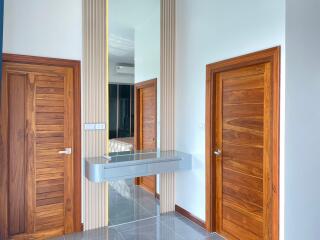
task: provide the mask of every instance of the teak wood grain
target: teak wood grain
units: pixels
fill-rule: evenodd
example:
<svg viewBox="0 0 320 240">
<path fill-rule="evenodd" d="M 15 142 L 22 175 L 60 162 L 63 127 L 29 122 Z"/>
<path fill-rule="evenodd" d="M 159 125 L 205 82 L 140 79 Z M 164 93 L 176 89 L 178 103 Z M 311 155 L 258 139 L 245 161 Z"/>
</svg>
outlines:
<svg viewBox="0 0 320 240">
<path fill-rule="evenodd" d="M 25 220 L 27 225 L 26 233 L 34 232 L 35 216 L 34 217 L 35 201 L 35 188 L 33 187 L 35 182 L 35 178 L 34 174 L 35 170 L 35 163 L 34 161 L 36 153 L 35 152 L 35 143 L 34 141 L 36 133 L 35 132 L 35 118 L 32 116 L 35 111 L 35 77 L 33 73 L 29 73 L 28 78 L 26 84 L 26 103 L 25 108 L 29 111 L 25 111 L 26 115 L 26 124 L 25 128 L 26 134 L 26 162 L 27 160 L 26 169 L 26 179 L 25 183 L 26 187 L 26 200 L 25 204 L 27 208 L 27 215 Z"/>
<path fill-rule="evenodd" d="M 0 239 L 7 239 L 8 237 L 8 194 L 8 136 L 8 93 L 7 88 L 8 90 L 8 85 L 6 80 L 6 73 L 2 71 L 2 79 L 3 79 L 1 88 L 1 100 L 0 105 L 1 109 L 0 120 L 0 157 L 1 155 L 0 162 L 0 207 L 1 205 L 0 212 Z"/>
<path fill-rule="evenodd" d="M 10 205 L 9 210 L 9 234 L 12 235 L 25 231 L 25 193 L 26 187 L 24 183 L 25 175 L 24 166 L 26 165 L 25 148 L 26 145 L 25 140 L 25 123 L 26 119 L 25 114 L 25 88 L 27 75 L 18 73 L 14 76 L 8 75 L 9 103 L 9 109 L 12 109 L 9 113 L 9 127 L 11 131 L 9 138 L 9 194 Z"/>
<path fill-rule="evenodd" d="M 80 62 L 74 61 L 13 55 L 4 54 L 1 117 L 1 128 L 2 132 L 1 153 L 5 158 L 0 164 L 4 166 L 0 171 L 4 176 L 0 182 L 1 192 L 5 193 L 0 199 L 3 207 L 0 212 L 0 238 L 26 239 L 27 238 L 38 239 L 81 230 L 81 194 L 80 123 Z M 62 155 L 57 153 L 66 147 L 70 147 L 74 150 L 72 155 Z M 24 169 L 21 173 L 19 166 Z M 13 178 L 9 182 L 7 178 Z M 20 188 L 21 191 L 13 191 Z M 15 151 L 10 150 L 12 147 Z"/>
<path fill-rule="evenodd" d="M 134 138 L 135 150 L 155 150 L 157 145 L 156 141 L 157 137 L 157 80 L 155 79 L 142 82 L 135 85 L 135 121 Z M 156 194 L 156 176 L 143 176 L 135 179 L 135 184 L 139 185 L 151 193 Z"/>
<path fill-rule="evenodd" d="M 206 97 L 206 228 L 210 231 L 216 231 L 229 239 L 254 239 L 275 240 L 279 239 L 279 120 L 279 90 L 280 48 L 276 47 L 259 52 L 208 65 L 207 64 Z M 213 153 L 215 149 L 222 149 L 222 154 L 216 157 Z"/>
</svg>

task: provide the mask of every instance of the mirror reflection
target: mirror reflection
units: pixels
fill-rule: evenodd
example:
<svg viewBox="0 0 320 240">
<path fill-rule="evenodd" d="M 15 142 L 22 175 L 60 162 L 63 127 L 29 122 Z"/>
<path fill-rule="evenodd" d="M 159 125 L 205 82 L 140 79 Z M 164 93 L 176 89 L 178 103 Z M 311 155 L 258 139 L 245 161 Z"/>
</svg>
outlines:
<svg viewBox="0 0 320 240">
<path fill-rule="evenodd" d="M 134 151 L 156 151 L 160 143 L 159 139 L 160 117 L 160 82 L 159 78 L 160 72 L 160 0 L 141 0 L 137 1 L 127 0 L 109 0 L 109 78 L 109 149 L 110 155 L 121 152 Z M 159 214 L 159 202 L 157 198 L 159 190 L 157 176 L 143 176 L 109 183 L 109 226 L 153 217 Z"/>
</svg>

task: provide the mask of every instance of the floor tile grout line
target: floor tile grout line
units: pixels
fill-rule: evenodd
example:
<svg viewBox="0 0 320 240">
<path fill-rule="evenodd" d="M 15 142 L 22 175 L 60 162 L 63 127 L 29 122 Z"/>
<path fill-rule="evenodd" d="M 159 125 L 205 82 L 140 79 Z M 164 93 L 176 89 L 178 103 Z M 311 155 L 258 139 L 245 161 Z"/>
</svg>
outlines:
<svg viewBox="0 0 320 240">
<path fill-rule="evenodd" d="M 154 216 L 156 217 L 152 217 L 147 219 L 143 219 L 135 221 L 128 223 L 129 224 L 136 222 L 138 222 L 154 218 L 158 218 L 159 220 L 160 226 L 162 225 L 164 227 L 170 232 L 174 235 L 176 235 L 183 240 L 186 238 L 181 235 L 175 232 L 174 229 L 171 228 L 161 220 L 161 216 Z M 123 232 L 128 232 L 132 230 L 122 231 L 115 229 L 119 234 L 120 232 L 123 237 Z M 137 231 L 139 228 L 143 228 L 143 227 L 143 226 L 135 228 Z M 126 224 L 122 224 L 120 225 L 124 225 Z"/>
<path fill-rule="evenodd" d="M 164 227 L 169 231 L 167 232 L 173 233 L 171 234 L 178 236 L 182 240 L 186 239 L 184 237 L 175 232 L 171 229 L 169 228 L 159 219 L 160 226 L 162 225 Z M 131 230 L 124 231 L 120 231 L 116 229 L 115 230 L 119 233 L 120 233 L 122 238 L 125 240 L 126 240 L 124 236 L 123 237 L 123 232 L 130 232 Z M 137 230 L 141 228 L 144 228 L 142 227 L 144 226 L 135 228 L 135 230 Z M 139 220 L 136 222 L 142 221 L 144 220 Z M 156 218 L 158 218 L 157 216 Z"/>
<path fill-rule="evenodd" d="M 152 212 L 147 210 L 148 209 L 143 209 L 143 210 L 146 215 L 150 215 L 152 216 L 147 216 L 142 218 L 133 220 L 128 222 L 119 223 L 117 224 L 109 225 L 109 227 L 112 227 L 125 224 L 134 222 L 142 220 L 144 220 L 152 218 L 159 216 L 160 215 L 155 214 L 157 215 L 152 214 Z M 121 219 L 125 218 L 127 216 L 120 218 Z M 142 206 L 138 205 L 139 208 Z M 113 222 L 112 219 L 111 222 Z"/>
<path fill-rule="evenodd" d="M 119 240 L 123 239 L 121 240 L 126 240 L 122 233 L 123 232 L 121 232 L 116 229 L 115 230 L 118 234 L 119 236 L 120 234 L 121 239 Z"/>
<path fill-rule="evenodd" d="M 132 222 L 130 223 L 138 222 L 154 218 L 159 218 L 160 227 L 162 225 L 164 227 L 171 233 L 174 235 L 177 235 L 182 240 L 186 239 L 184 237 L 174 232 L 172 228 L 171 230 L 165 223 L 164 224 L 160 218 L 160 216 L 154 216 L 156 217 L 152 217 L 147 219 L 143 219 Z M 115 230 L 122 235 L 120 236 L 125 239 L 123 235 L 123 232 L 128 232 L 132 230 L 122 231 L 120 231 L 116 229 Z M 143 228 L 143 226 L 141 227 L 136 227 L 135 230 L 138 230 L 139 228 Z M 124 225 L 123 223 L 122 225 Z"/>
<path fill-rule="evenodd" d="M 146 218 L 144 219 L 140 219 L 128 222 L 115 225 L 111 226 L 108 227 L 111 228 L 112 228 L 125 225 L 128 224 L 130 224 L 141 221 L 148 220 L 155 218 L 157 218 L 157 216 L 153 216 L 153 217 Z"/>
</svg>

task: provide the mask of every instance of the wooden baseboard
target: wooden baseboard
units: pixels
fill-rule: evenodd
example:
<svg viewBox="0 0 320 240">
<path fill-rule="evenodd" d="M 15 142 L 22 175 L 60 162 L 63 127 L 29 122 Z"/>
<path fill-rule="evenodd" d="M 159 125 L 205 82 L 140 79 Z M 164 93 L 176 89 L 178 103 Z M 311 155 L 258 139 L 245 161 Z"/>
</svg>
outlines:
<svg viewBox="0 0 320 240">
<path fill-rule="evenodd" d="M 205 226 L 205 222 L 201 219 L 195 216 L 191 213 L 183 208 L 177 205 L 175 205 L 175 211 L 191 221 L 203 228 L 206 229 Z M 155 196 L 159 201 L 160 199 L 160 194 L 158 193 L 156 193 Z"/>
<path fill-rule="evenodd" d="M 195 216 L 191 213 L 183 208 L 177 205 L 175 205 L 175 211 L 182 215 L 183 216 L 187 218 L 191 221 L 203 228 L 205 229 L 205 222 L 201 219 Z"/>
</svg>

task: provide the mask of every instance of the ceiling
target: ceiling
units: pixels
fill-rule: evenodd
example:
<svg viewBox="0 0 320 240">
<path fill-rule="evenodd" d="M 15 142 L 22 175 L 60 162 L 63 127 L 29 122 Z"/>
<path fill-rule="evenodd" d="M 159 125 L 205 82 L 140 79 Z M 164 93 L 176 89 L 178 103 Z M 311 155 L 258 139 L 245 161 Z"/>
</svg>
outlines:
<svg viewBox="0 0 320 240">
<path fill-rule="evenodd" d="M 116 62 L 121 63 L 127 63 L 134 64 L 134 34 L 135 30 L 145 23 L 154 12 L 158 10 L 159 2 L 161 0 L 109 0 L 109 59 Z"/>
</svg>

